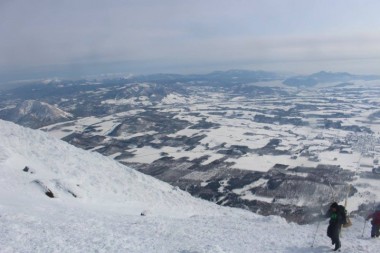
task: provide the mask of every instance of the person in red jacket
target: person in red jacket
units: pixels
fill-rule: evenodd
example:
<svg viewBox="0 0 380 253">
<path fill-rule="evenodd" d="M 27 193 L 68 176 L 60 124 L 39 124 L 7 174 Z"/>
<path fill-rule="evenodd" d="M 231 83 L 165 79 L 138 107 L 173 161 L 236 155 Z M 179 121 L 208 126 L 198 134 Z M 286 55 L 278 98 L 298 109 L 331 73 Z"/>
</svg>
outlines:
<svg viewBox="0 0 380 253">
<path fill-rule="evenodd" d="M 371 224 L 372 224 L 371 235 L 372 238 L 379 237 L 380 233 L 380 205 L 378 205 L 375 212 L 372 213 L 368 215 L 366 220 L 372 219 Z"/>
</svg>

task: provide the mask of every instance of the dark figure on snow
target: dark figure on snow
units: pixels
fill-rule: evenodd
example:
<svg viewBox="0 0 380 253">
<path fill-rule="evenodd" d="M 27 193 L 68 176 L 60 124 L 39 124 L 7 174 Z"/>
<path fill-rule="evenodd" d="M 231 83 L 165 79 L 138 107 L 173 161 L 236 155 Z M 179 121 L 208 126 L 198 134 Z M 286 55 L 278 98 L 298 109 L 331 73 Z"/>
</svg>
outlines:
<svg viewBox="0 0 380 253">
<path fill-rule="evenodd" d="M 368 215 L 366 220 L 372 219 L 371 224 L 372 224 L 371 235 L 372 238 L 379 237 L 380 233 L 380 205 L 378 205 L 375 212 L 374 212 L 369 215 Z"/>
<path fill-rule="evenodd" d="M 327 211 L 327 216 L 330 218 L 329 225 L 327 229 L 327 236 L 331 238 L 333 246 L 334 244 L 335 246 L 334 251 L 336 251 L 341 248 L 341 244 L 339 236 L 340 236 L 340 232 L 342 225 L 346 223 L 346 216 L 345 209 L 344 207 L 339 205 L 335 202 L 333 203 L 332 203 L 328 212 Z"/>
</svg>

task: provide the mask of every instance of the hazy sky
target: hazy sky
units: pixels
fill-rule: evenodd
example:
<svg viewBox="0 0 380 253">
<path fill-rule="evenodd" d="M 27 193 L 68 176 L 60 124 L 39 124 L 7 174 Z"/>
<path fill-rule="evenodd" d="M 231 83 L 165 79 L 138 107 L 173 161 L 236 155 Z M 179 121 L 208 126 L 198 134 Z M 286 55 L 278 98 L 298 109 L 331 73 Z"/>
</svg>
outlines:
<svg viewBox="0 0 380 253">
<path fill-rule="evenodd" d="M 92 0 L 0 0 L 0 74 L 11 79 L 19 75 L 20 79 L 37 72 L 46 73 L 79 75 L 100 72 L 151 73 L 156 72 L 198 73 L 210 71 L 237 68 L 309 73 L 321 70 L 344 71 L 380 74 L 380 1 L 374 0 L 226 0 L 106 0 L 102 1 Z"/>
</svg>

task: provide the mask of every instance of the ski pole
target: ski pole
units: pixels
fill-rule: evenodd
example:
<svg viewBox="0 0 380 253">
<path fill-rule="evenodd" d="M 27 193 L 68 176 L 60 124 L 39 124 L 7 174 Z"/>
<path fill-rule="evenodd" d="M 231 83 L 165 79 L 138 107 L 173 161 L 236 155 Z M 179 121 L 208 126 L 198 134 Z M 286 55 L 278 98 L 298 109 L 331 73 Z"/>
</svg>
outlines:
<svg viewBox="0 0 380 253">
<path fill-rule="evenodd" d="M 319 219 L 316 230 L 314 234 L 313 242 L 312 243 L 311 248 L 315 247 L 314 246 L 314 245 L 316 238 L 317 232 L 318 232 L 321 221 L 321 219 Z M 320 204 L 320 208 L 321 214 L 323 214 L 322 209 L 323 203 L 322 205 L 323 201 L 322 203 L 322 197 L 320 197 L 319 200 Z"/>
<path fill-rule="evenodd" d="M 364 237 L 364 233 L 367 221 L 366 223 L 366 220 L 364 220 L 364 224 L 362 233 L 362 237 Z"/>
<path fill-rule="evenodd" d="M 312 249 L 314 246 L 314 245 L 317 233 L 319 229 L 320 223 L 322 221 L 318 221 L 318 224 L 315 232 L 314 235 L 313 241 L 311 247 Z"/>
</svg>

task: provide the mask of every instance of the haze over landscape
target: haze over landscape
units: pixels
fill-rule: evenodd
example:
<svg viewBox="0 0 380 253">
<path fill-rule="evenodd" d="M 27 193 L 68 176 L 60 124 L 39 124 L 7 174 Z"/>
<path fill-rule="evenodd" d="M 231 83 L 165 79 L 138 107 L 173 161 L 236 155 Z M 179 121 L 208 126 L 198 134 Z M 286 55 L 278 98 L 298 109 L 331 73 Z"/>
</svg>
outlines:
<svg viewBox="0 0 380 253">
<path fill-rule="evenodd" d="M 36 1 L 16 0 L 18 1 L 1 1 L 0 6 L 0 80 L 5 81 L 50 77 L 73 78 L 107 73 L 142 74 L 163 72 L 178 73 L 204 73 L 216 70 L 223 70 L 240 68 L 308 74 L 322 70 L 337 71 L 347 71 L 359 74 L 380 74 L 379 66 L 380 48 L 380 21 L 378 14 L 380 3 L 374 0 L 357 1 L 353 0 L 319 1 L 283 0 L 227 1 L 176 1 L 172 0 L 154 1 L 90 1 Z"/>
</svg>

